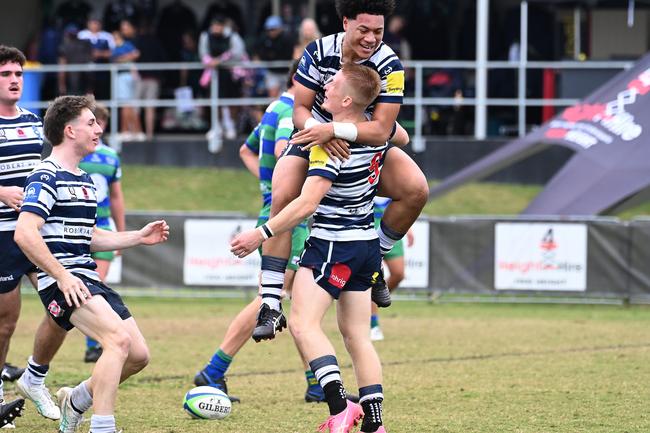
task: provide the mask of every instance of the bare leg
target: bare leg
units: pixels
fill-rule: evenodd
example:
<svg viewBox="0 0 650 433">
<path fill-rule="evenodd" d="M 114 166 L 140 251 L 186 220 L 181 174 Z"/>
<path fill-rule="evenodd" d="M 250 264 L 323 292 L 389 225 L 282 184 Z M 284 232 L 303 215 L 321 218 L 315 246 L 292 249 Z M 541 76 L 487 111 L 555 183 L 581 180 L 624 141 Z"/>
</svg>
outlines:
<svg viewBox="0 0 650 433">
<path fill-rule="evenodd" d="M 306 160 L 300 157 L 287 155 L 278 160 L 274 170 L 272 182 L 272 200 L 270 218 L 276 215 L 285 207 L 299 195 L 306 178 L 307 166 L 308 164 Z M 263 255 L 283 258 L 288 259 L 291 251 L 291 231 L 286 232 L 271 238 L 262 244 Z"/>
<path fill-rule="evenodd" d="M 391 147 L 388 151 L 381 171 L 379 191 L 378 195 L 389 197 L 393 200 L 388 206 L 383 217 L 384 223 L 393 230 L 404 235 L 417 219 L 428 200 L 428 184 L 424 175 L 415 162 L 402 150 L 396 147 Z"/>
<path fill-rule="evenodd" d="M 337 313 L 338 325 L 344 340 L 346 348 L 352 359 L 358 386 L 362 388 L 369 385 L 380 384 L 382 379 L 381 363 L 373 345 L 370 340 L 367 326 L 370 318 L 370 290 L 363 292 L 342 292 L 338 304 Z"/>
<path fill-rule="evenodd" d="M 16 288 L 6 293 L 0 293 L 0 370 L 6 364 L 6 357 L 9 349 L 10 341 L 15 329 L 19 317 L 21 305 L 20 290 L 20 283 Z"/>
<path fill-rule="evenodd" d="M 49 315 L 45 315 L 38 327 L 35 336 L 32 357 L 35 363 L 41 365 L 49 365 L 61 346 L 67 334 L 67 331 L 57 325 Z"/>
<path fill-rule="evenodd" d="M 93 296 L 90 301 L 73 312 L 70 320 L 73 325 L 86 335 L 100 342 L 103 348 L 103 353 L 95 365 L 89 384 L 90 392 L 93 397 L 94 415 L 113 415 L 118 385 L 120 383 L 124 366 L 131 350 L 132 338 L 122 319 L 114 312 L 102 296 Z"/>
</svg>

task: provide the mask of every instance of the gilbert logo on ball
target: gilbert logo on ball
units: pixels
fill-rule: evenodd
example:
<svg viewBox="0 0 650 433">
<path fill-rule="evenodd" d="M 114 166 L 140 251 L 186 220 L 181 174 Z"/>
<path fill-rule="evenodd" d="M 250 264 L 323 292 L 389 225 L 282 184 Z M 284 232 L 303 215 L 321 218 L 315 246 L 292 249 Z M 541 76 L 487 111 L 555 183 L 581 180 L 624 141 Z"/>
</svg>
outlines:
<svg viewBox="0 0 650 433">
<path fill-rule="evenodd" d="M 192 389 L 185 394 L 183 405 L 184 410 L 193 418 L 204 419 L 222 419 L 226 417 L 230 414 L 232 408 L 231 401 L 224 392 L 217 388 L 209 386 L 200 386 Z"/>
</svg>

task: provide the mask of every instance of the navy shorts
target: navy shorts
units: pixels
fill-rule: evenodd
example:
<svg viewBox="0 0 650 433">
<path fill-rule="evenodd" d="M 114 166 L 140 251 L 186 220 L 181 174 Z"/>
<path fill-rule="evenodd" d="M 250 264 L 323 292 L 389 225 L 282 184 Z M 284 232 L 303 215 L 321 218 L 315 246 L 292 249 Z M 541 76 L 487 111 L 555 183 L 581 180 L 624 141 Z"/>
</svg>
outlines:
<svg viewBox="0 0 650 433">
<path fill-rule="evenodd" d="M 296 145 L 288 144 L 283 150 L 280 157 L 287 156 L 297 156 L 309 161 L 309 150 L 304 150 L 301 148 L 302 144 Z"/>
<path fill-rule="evenodd" d="M 0 293 L 8 293 L 15 289 L 19 284 L 23 276 L 28 273 L 36 272 L 36 267 L 33 265 L 14 241 L 14 231 L 0 231 L 0 244 L 2 251 L 0 254 Z"/>
<path fill-rule="evenodd" d="M 55 283 L 38 292 L 44 306 L 52 318 L 59 326 L 68 331 L 75 327 L 70 322 L 70 317 L 75 308 L 74 304 L 72 307 L 68 306 L 63 293 Z M 93 296 L 102 296 L 123 321 L 131 317 L 131 313 L 123 302 L 119 294 L 101 282 L 89 278 L 81 274 L 73 273 L 74 275 L 82 280 Z"/>
<path fill-rule="evenodd" d="M 300 266 L 312 269 L 314 277 L 316 283 L 330 294 L 335 299 L 339 298 L 341 291 L 364 291 L 370 288 L 373 275 L 379 271 L 381 263 L 379 239 L 356 241 L 340 241 L 336 242 L 310 237 L 306 242 L 305 250 L 300 261 Z"/>
</svg>

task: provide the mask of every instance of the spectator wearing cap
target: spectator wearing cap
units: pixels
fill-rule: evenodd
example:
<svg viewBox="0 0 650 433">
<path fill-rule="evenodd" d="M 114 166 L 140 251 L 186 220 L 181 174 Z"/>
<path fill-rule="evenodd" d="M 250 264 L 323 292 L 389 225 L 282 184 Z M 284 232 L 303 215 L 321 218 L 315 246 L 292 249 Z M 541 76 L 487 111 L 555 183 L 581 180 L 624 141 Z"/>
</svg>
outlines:
<svg viewBox="0 0 650 433">
<path fill-rule="evenodd" d="M 92 48 L 92 60 L 98 64 L 105 64 L 110 62 L 112 52 L 115 48 L 115 42 L 113 36 L 109 33 L 102 30 L 102 25 L 100 16 L 92 13 L 87 22 L 87 27 L 77 34 L 78 39 L 88 41 Z M 97 99 L 108 99 L 110 96 L 110 74 L 106 71 L 99 71 L 94 73 L 94 94 Z"/>
<path fill-rule="evenodd" d="M 254 59 L 264 61 L 288 61 L 292 60 L 294 43 L 293 38 L 284 31 L 282 19 L 278 16 L 272 15 L 265 20 L 264 27 L 265 31 L 255 48 L 254 53 Z M 286 77 L 287 71 L 287 67 L 275 67 L 268 69 L 265 79 L 267 90 L 269 96 L 275 98 L 279 97 Z"/>
<path fill-rule="evenodd" d="M 64 28 L 63 35 L 63 39 L 59 48 L 59 55 L 58 62 L 61 65 L 74 64 L 85 64 L 92 61 L 92 45 L 86 40 L 81 40 L 77 37 L 79 30 L 76 24 L 69 24 Z M 58 77 L 58 90 L 60 95 L 84 95 L 93 91 L 92 78 L 92 74 L 85 72 L 68 72 L 60 71 Z"/>
</svg>

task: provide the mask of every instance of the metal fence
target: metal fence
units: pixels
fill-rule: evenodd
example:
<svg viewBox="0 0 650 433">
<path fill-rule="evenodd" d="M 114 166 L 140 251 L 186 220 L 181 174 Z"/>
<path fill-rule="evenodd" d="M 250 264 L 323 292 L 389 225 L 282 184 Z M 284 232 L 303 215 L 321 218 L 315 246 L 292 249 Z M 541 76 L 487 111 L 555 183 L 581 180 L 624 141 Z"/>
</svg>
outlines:
<svg viewBox="0 0 650 433">
<path fill-rule="evenodd" d="M 547 106 L 560 107 L 569 106 L 579 101 L 574 98 L 565 98 L 535 99 L 526 97 L 526 76 L 530 69 L 575 70 L 618 70 L 631 68 L 633 61 L 567 61 L 531 62 L 523 60 L 517 61 L 490 61 L 486 62 L 464 61 L 404 61 L 405 69 L 412 71 L 414 91 L 406 94 L 403 106 L 413 106 L 413 133 L 411 138 L 413 151 L 422 152 L 426 145 L 423 136 L 424 115 L 426 106 L 457 107 L 471 107 L 477 112 L 484 112 L 487 107 L 518 107 L 518 121 L 517 132 L 520 136 L 525 134 L 527 126 L 526 117 L 526 108 Z M 451 97 L 426 97 L 424 91 L 425 86 L 424 79 L 426 71 L 439 70 L 454 70 L 463 71 L 469 82 L 491 70 L 517 70 L 518 92 L 517 98 L 490 98 L 485 91 L 477 92 L 476 97 L 459 96 Z M 118 109 L 123 106 L 140 107 L 177 107 L 177 102 L 172 99 L 140 100 L 118 101 L 115 92 L 118 73 L 135 67 L 138 71 L 160 71 L 203 70 L 205 66 L 200 63 L 145 63 L 129 65 L 119 64 L 45 65 L 25 69 L 28 74 L 40 74 L 64 72 L 110 72 L 111 100 L 103 101 L 111 110 L 112 119 L 118 119 Z M 209 107 L 212 126 L 218 125 L 218 111 L 220 106 L 242 106 L 265 105 L 271 102 L 271 98 L 219 98 L 218 75 L 213 70 L 209 92 L 210 98 L 195 98 L 192 103 L 198 107 Z M 275 67 L 287 67 L 287 62 L 252 62 L 224 64 L 223 67 L 238 67 L 252 69 Z M 220 151 L 222 145 L 220 135 L 214 133 L 209 143 L 209 149 L 214 152 Z M 486 135 L 486 123 L 475 124 L 474 137 L 482 140 Z M 21 105 L 27 108 L 47 108 L 48 101 L 27 101 Z M 116 135 L 118 131 L 118 122 L 111 122 L 110 135 Z"/>
<path fill-rule="evenodd" d="M 650 251 L 647 246 L 650 241 L 650 219 L 640 219 L 627 222 L 614 218 L 494 217 L 451 217 L 447 218 L 423 218 L 415 225 L 416 243 L 405 249 L 406 278 L 397 294 L 402 297 L 419 299 L 444 295 L 443 299 L 504 301 L 513 302 L 650 303 Z M 255 291 L 260 258 L 255 254 L 243 261 L 229 254 L 229 241 L 233 234 L 255 224 L 255 219 L 239 214 L 201 213 L 168 213 L 134 212 L 127 215 L 127 227 L 135 230 L 154 218 L 165 218 L 171 227 L 170 240 L 165 244 L 150 248 L 136 248 L 124 251 L 119 278 L 123 287 L 144 287 L 143 293 L 157 293 L 162 288 L 187 296 L 205 296 L 206 292 L 197 289 L 211 287 L 213 296 L 233 287 Z"/>
</svg>

